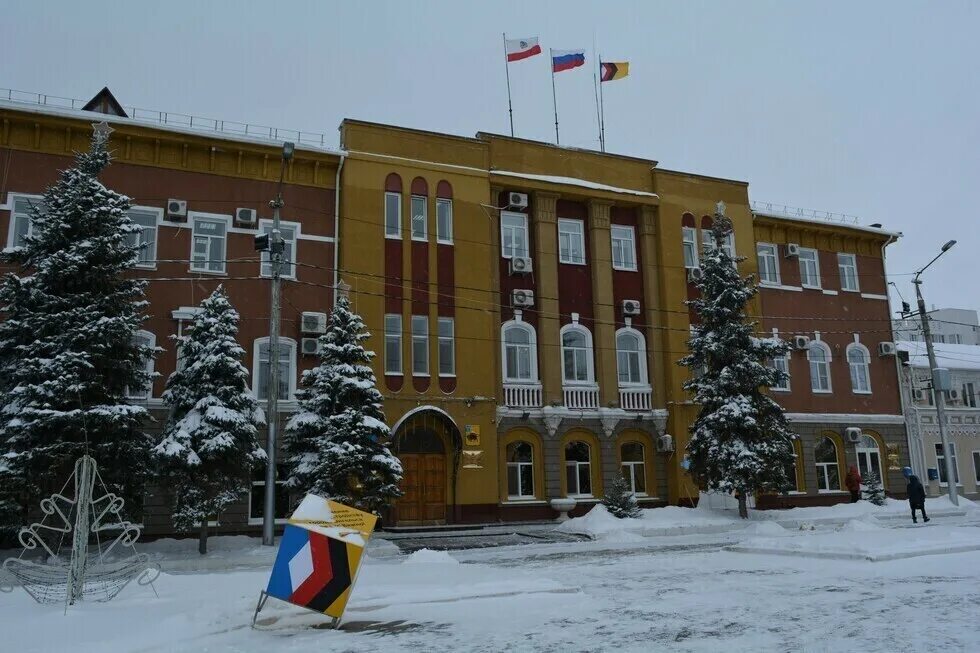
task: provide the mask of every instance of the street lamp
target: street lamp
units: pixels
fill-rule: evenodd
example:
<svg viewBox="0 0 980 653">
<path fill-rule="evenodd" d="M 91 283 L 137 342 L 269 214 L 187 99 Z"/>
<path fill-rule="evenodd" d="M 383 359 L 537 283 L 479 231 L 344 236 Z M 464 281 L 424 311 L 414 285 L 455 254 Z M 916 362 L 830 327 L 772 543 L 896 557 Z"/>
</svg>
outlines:
<svg viewBox="0 0 980 653">
<path fill-rule="evenodd" d="M 925 303 L 921 290 L 922 282 L 920 278 L 921 274 L 945 253 L 956 244 L 956 240 L 950 240 L 943 245 L 940 252 L 925 266 L 917 271 L 912 282 L 916 290 L 918 310 L 927 351 L 932 380 L 932 387 L 937 413 L 937 419 L 940 437 L 944 455 L 944 464 L 946 471 L 948 493 L 950 500 L 954 505 L 958 505 L 958 495 L 956 489 L 956 476 L 951 449 L 946 431 L 945 400 L 944 391 L 948 390 L 947 385 L 948 375 L 940 375 L 935 355 Z"/>
</svg>

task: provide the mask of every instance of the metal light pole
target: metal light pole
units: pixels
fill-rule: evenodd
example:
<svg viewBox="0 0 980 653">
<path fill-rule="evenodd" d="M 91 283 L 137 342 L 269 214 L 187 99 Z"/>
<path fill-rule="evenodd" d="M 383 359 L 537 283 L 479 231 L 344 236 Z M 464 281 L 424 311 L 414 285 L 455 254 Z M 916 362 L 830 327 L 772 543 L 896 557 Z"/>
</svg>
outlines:
<svg viewBox="0 0 980 653">
<path fill-rule="evenodd" d="M 956 244 L 956 240 L 951 240 L 944 244 L 939 254 L 915 274 L 913 281 L 916 291 L 918 309 L 925 341 L 932 380 L 932 389 L 937 411 L 937 419 L 941 443 L 943 448 L 949 498 L 954 505 L 958 505 L 958 495 L 956 489 L 956 474 L 952 459 L 952 455 L 946 431 L 945 400 L 944 393 L 938 389 L 937 363 L 930 330 L 929 321 L 926 310 L 926 306 L 921 290 L 921 274 L 947 251 Z"/>
<path fill-rule="evenodd" d="M 282 197 L 282 189 L 285 169 L 288 161 L 292 158 L 295 147 L 294 143 L 285 142 L 282 149 L 281 168 L 276 198 L 269 203 L 273 211 L 273 223 L 269 246 L 272 278 L 269 347 L 269 366 L 267 420 L 267 444 L 266 449 L 267 459 L 263 519 L 263 545 L 274 546 L 275 509 L 279 382 L 280 376 L 279 341 L 281 314 L 281 274 L 283 243 L 280 231 L 280 211 L 284 204 Z"/>
</svg>

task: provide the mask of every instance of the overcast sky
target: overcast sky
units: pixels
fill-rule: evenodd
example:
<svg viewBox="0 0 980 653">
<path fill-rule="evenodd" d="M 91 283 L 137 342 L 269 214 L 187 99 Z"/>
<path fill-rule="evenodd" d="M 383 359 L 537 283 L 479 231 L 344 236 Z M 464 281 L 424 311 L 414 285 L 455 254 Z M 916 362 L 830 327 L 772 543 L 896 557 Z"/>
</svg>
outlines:
<svg viewBox="0 0 980 653">
<path fill-rule="evenodd" d="M 554 141 L 548 49 L 591 48 L 595 40 L 605 60 L 631 62 L 629 78 L 604 85 L 608 150 L 654 159 L 663 167 L 749 181 L 751 199 L 857 215 L 863 224 L 880 222 L 906 236 L 889 250 L 888 269 L 906 299 L 913 293 L 908 273 L 925 264 L 950 237 L 960 243 L 927 273 L 924 289 L 930 305 L 979 308 L 980 244 L 976 229 L 980 200 L 980 2 L 576 2 L 420 2 L 257 2 L 179 1 L 137 2 L 2 0 L 4 31 L 0 41 L 0 86 L 86 99 L 107 84 L 123 104 L 326 133 L 335 146 L 340 119 L 350 117 L 463 135 L 509 131 L 501 36 L 539 36 L 546 54 L 510 65 L 517 136 Z M 557 75 L 558 106 L 563 145 L 598 147 L 591 67 Z"/>
</svg>

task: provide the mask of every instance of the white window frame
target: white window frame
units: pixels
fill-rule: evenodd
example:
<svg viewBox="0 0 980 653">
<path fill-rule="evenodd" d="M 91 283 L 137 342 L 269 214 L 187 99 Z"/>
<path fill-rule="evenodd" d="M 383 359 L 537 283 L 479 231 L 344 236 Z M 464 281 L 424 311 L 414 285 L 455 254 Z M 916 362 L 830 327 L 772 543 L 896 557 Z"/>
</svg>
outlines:
<svg viewBox="0 0 980 653">
<path fill-rule="evenodd" d="M 298 259 L 298 235 L 300 231 L 300 223 L 280 221 L 280 234 L 284 242 L 283 259 L 281 269 L 281 278 L 295 279 Z M 272 273 L 271 250 L 261 251 L 260 276 L 264 278 L 271 278 Z M 271 234 L 273 226 L 273 220 L 264 219 L 259 221 L 258 234 L 270 234 L 270 248 L 271 246 Z M 291 232 L 291 236 L 286 235 Z"/>
<path fill-rule="evenodd" d="M 772 366 L 776 369 L 785 373 L 785 377 L 783 381 L 783 385 L 774 385 L 770 386 L 770 390 L 780 392 L 791 392 L 791 383 L 790 370 L 791 360 L 789 352 L 772 359 Z"/>
<path fill-rule="evenodd" d="M 841 475 L 840 454 L 837 442 L 829 436 L 821 435 L 819 441 L 813 446 L 814 463 L 817 469 L 817 483 L 818 493 L 836 493 L 841 492 L 843 487 Z M 834 462 L 821 462 L 816 459 L 816 448 L 823 439 L 827 439 L 832 445 L 834 449 Z M 836 489 L 831 487 L 829 481 L 829 474 L 827 470 L 830 466 L 834 466 L 837 470 L 838 487 Z M 821 478 L 824 482 L 825 488 L 820 490 L 820 482 Z"/>
<path fill-rule="evenodd" d="M 411 240 L 425 243 L 428 239 L 428 196 L 412 194 L 410 198 L 410 218 Z M 417 202 L 420 202 L 423 209 L 422 214 L 421 233 L 417 235 L 416 228 L 416 220 L 415 207 Z"/>
<path fill-rule="evenodd" d="M 594 496 L 594 489 L 591 484 L 593 480 L 591 475 L 592 461 L 592 445 L 584 440 L 573 440 L 566 443 L 562 451 L 563 457 L 565 460 L 566 486 L 568 485 L 568 469 L 575 466 L 575 478 L 576 492 L 571 492 L 571 487 L 566 487 L 566 492 L 566 496 L 572 498 L 588 498 Z M 567 459 L 567 447 L 575 442 L 580 442 L 588 448 L 588 462 L 572 461 Z M 589 486 L 589 492 L 585 493 L 581 493 L 580 474 L 580 467 L 586 466 L 588 470 Z"/>
<path fill-rule="evenodd" d="M 192 227 L 190 257 L 190 271 L 197 274 L 226 275 L 229 240 L 229 236 L 232 228 L 232 216 L 228 215 L 196 212 L 189 212 L 188 219 Z M 204 262 L 205 268 L 197 268 L 194 253 L 196 240 L 199 236 L 198 232 L 198 220 L 212 222 L 223 222 L 226 229 L 222 238 L 224 254 L 217 258 L 212 251 L 213 247 L 212 242 L 219 237 L 205 234 L 200 236 L 209 238 L 207 258 Z M 220 262 L 221 270 L 213 270 L 208 267 L 213 262 Z"/>
<path fill-rule="evenodd" d="M 637 469 L 639 466 L 644 487 L 647 488 L 647 478 L 645 474 L 646 468 L 646 448 L 644 444 L 640 442 L 631 440 L 632 441 L 619 443 L 619 453 L 621 469 L 626 468 L 630 471 L 628 479 L 631 491 L 636 497 L 644 497 L 648 496 L 648 491 L 637 492 L 635 480 L 638 474 Z M 640 447 L 640 461 L 627 461 L 623 460 L 623 447 L 630 444 L 634 444 Z"/>
<path fill-rule="evenodd" d="M 585 224 L 583 220 L 567 218 L 561 218 L 557 219 L 558 237 L 559 263 L 563 264 L 578 265 L 586 265 L 585 238 Z M 576 243 L 581 253 L 581 258 L 577 260 L 575 255 Z M 568 238 L 568 246 L 567 250 L 562 245 L 563 238 Z"/>
<path fill-rule="evenodd" d="M 453 200 L 448 198 L 436 198 L 436 207 L 437 219 L 436 221 L 437 243 L 453 245 Z M 447 221 L 445 228 L 442 223 L 442 219 L 443 213 L 439 210 L 444 208 Z"/>
<path fill-rule="evenodd" d="M 256 525 L 264 523 L 262 517 L 254 517 L 251 513 L 253 488 L 260 487 L 264 488 L 266 484 L 265 477 L 264 466 L 262 472 L 257 478 L 253 478 L 249 486 L 248 499 L 248 525 Z M 288 497 L 288 489 L 285 485 L 288 475 L 284 474 L 280 474 L 277 469 L 275 485 L 276 485 L 276 497 L 280 496 L 281 491 Z M 288 515 L 281 517 L 275 517 L 275 524 L 283 524 L 288 523 Z M 262 505 L 264 510 L 265 501 L 263 501 Z M 285 472 L 285 466 L 282 464 L 283 469 Z"/>
<path fill-rule="evenodd" d="M 628 271 L 636 271 L 638 268 L 637 263 L 635 230 L 633 226 L 613 224 L 610 228 L 612 263 L 613 270 Z M 617 253 L 621 261 L 617 264 Z M 630 260 L 627 264 L 627 258 Z"/>
<path fill-rule="evenodd" d="M 455 353 L 455 329 L 454 318 L 450 317 L 439 317 L 437 320 L 437 347 L 438 353 L 439 375 L 441 377 L 451 378 L 456 376 Z M 443 371 L 444 355 L 444 347 L 448 347 L 448 353 L 449 371 Z M 444 335 L 443 330 L 443 326 L 448 326 L 448 335 Z"/>
<path fill-rule="evenodd" d="M 877 463 L 879 480 L 883 485 L 885 481 L 884 476 L 885 471 L 882 465 L 882 454 L 881 449 L 876 439 L 869 435 L 863 434 L 855 447 L 855 455 L 860 475 L 865 479 L 868 472 L 874 471 L 871 464 L 872 457 L 877 458 Z M 866 446 L 867 439 L 871 441 L 873 446 Z"/>
<path fill-rule="evenodd" d="M 38 195 L 8 192 L 7 197 L 7 204 L 9 208 L 9 219 L 7 243 L 7 249 L 13 249 L 23 246 L 14 244 L 16 231 L 15 227 L 18 217 L 22 218 L 27 220 L 27 230 L 24 235 L 31 235 L 33 231 L 33 221 L 30 213 L 16 212 L 16 206 L 17 200 L 25 201 L 43 206 L 43 195 Z"/>
<path fill-rule="evenodd" d="M 390 239 L 402 239 L 402 193 L 390 191 L 385 191 L 384 206 L 384 222 L 385 238 Z M 395 218 L 396 218 L 394 225 L 389 222 L 388 202 L 389 198 L 395 198 L 397 202 Z"/>
<path fill-rule="evenodd" d="M 527 384 L 534 384 L 539 382 L 538 372 L 537 351 L 536 331 L 532 325 L 526 322 L 515 320 L 510 320 L 501 326 L 501 358 L 504 383 Z M 521 330 L 526 332 L 530 338 L 527 346 L 529 350 L 529 378 L 515 377 L 509 376 L 507 362 L 507 332 L 512 329 Z M 515 347 L 523 347 L 526 345 L 511 345 Z M 515 355 L 515 361 L 520 360 Z"/>
<path fill-rule="evenodd" d="M 135 267 L 141 269 L 157 269 L 157 255 L 160 226 L 164 213 L 161 207 L 132 206 L 127 213 L 132 221 L 141 227 L 141 231 L 135 234 L 135 244 L 148 243 L 146 247 L 137 252 L 138 260 Z M 135 214 L 143 214 L 147 217 L 151 217 L 154 223 L 152 227 L 153 235 L 152 244 L 145 236 L 150 227 L 136 222 Z"/>
<path fill-rule="evenodd" d="M 288 369 L 280 370 L 281 380 L 284 375 L 288 383 L 287 397 L 279 396 L 280 400 L 288 401 L 294 399 L 296 388 L 297 366 L 297 344 L 294 339 L 280 336 L 279 341 L 280 348 L 292 353 L 288 358 Z M 253 346 L 252 393 L 259 401 L 268 401 L 267 388 L 261 388 L 259 383 L 261 362 L 260 352 L 261 346 L 269 344 L 269 337 L 263 337 L 254 339 Z"/>
<path fill-rule="evenodd" d="M 429 355 L 429 319 L 428 315 L 412 315 L 410 324 L 411 326 L 412 358 L 412 376 L 425 377 L 430 376 Z M 416 355 L 416 345 L 424 343 L 425 353 L 424 357 L 420 357 Z M 425 366 L 418 366 L 423 362 Z"/>
<path fill-rule="evenodd" d="M 832 360 L 832 353 L 830 347 L 821 341 L 812 341 L 807 351 L 807 354 L 810 370 L 811 391 L 816 394 L 830 394 L 833 392 L 832 379 L 832 370 L 831 366 Z M 814 371 L 814 365 L 820 365 L 822 362 L 826 367 L 827 388 L 816 388 L 814 382 L 815 378 Z M 826 357 L 826 361 L 814 361 L 812 358 L 812 353 L 815 349 L 819 349 L 825 353 Z M 816 378 L 820 378 L 818 373 Z"/>
<path fill-rule="evenodd" d="M 535 492 L 534 463 L 534 447 L 531 442 L 524 440 L 518 440 L 507 444 L 504 451 L 505 455 L 507 472 L 508 500 L 522 501 L 533 500 L 536 496 Z M 525 444 L 531 451 L 531 462 L 510 462 L 508 450 L 512 445 L 520 445 Z M 531 494 L 523 494 L 521 479 L 525 467 L 529 470 L 531 478 Z M 510 477 L 511 469 L 514 469 L 517 476 L 517 494 L 510 494 Z"/>
<path fill-rule="evenodd" d="M 870 374 L 870 363 L 871 359 L 869 349 L 862 344 L 855 342 L 847 346 L 845 353 L 850 375 L 852 389 L 852 393 L 857 394 L 872 394 L 872 388 Z M 863 389 L 856 384 L 855 367 L 863 367 L 864 380 L 866 385 Z M 858 352 L 863 355 L 863 363 L 856 363 L 851 360 L 851 352 Z"/>
<path fill-rule="evenodd" d="M 684 267 L 687 269 L 693 269 L 699 267 L 699 255 L 697 241 L 697 230 L 693 227 L 682 227 L 682 249 L 684 261 Z M 688 252 L 690 252 L 691 262 L 688 261 Z"/>
<path fill-rule="evenodd" d="M 944 451 L 942 443 L 935 443 L 933 452 L 936 459 L 936 463 L 940 486 L 944 487 L 948 487 L 948 478 L 946 482 L 941 481 L 946 471 L 945 464 L 945 454 L 939 451 Z M 958 466 L 958 457 L 955 442 L 949 442 L 951 454 L 955 483 L 957 487 L 962 487 L 962 481 L 960 477 Z"/>
<path fill-rule="evenodd" d="M 150 379 L 143 393 L 137 394 L 131 393 L 128 385 L 125 389 L 124 395 L 127 399 L 135 401 L 147 401 L 153 398 L 153 377 L 155 361 L 153 356 L 149 356 L 144 362 L 144 370 L 150 375 Z M 147 347 L 156 348 L 156 336 L 153 332 L 141 329 L 135 333 L 137 340 L 141 337 L 145 338 Z"/>
<path fill-rule="evenodd" d="M 403 327 L 402 320 L 402 314 L 384 314 L 384 373 L 387 375 L 404 375 Z M 393 366 L 391 358 L 388 354 L 389 352 L 389 344 L 397 344 L 398 358 L 397 367 Z M 397 326 L 393 323 L 397 321 Z"/>
<path fill-rule="evenodd" d="M 771 243 L 759 242 L 757 245 L 757 254 L 760 284 L 777 286 L 781 285 L 781 274 L 779 262 L 778 245 Z M 775 279 L 767 278 L 763 271 L 766 269 L 763 264 L 763 259 L 768 259 L 771 258 L 775 274 Z"/>
<path fill-rule="evenodd" d="M 802 287 L 810 289 L 822 289 L 820 271 L 819 254 L 818 250 L 811 248 L 803 248 L 801 247 L 799 251 L 800 279 Z M 804 278 L 810 276 L 804 272 L 806 262 L 811 260 L 809 257 L 811 254 L 816 283 L 807 283 Z"/>
<path fill-rule="evenodd" d="M 617 380 L 619 387 L 642 387 L 649 386 L 649 379 L 647 371 L 646 354 L 646 347 L 644 335 L 639 331 L 631 327 L 623 327 L 616 331 L 615 336 L 616 359 L 617 371 Z M 638 362 L 639 381 L 621 381 L 620 369 L 620 355 L 621 351 L 628 353 L 633 351 L 621 350 L 619 341 L 621 336 L 633 336 L 637 338 L 639 364 Z"/>
<path fill-rule="evenodd" d="M 502 258 L 509 259 L 516 257 L 528 257 L 530 252 L 528 217 L 526 214 L 522 213 L 506 211 L 502 211 L 500 220 L 501 238 L 500 244 Z M 509 233 L 512 235 L 511 242 L 516 245 L 518 234 L 521 238 L 521 247 L 519 250 L 516 246 L 512 246 L 509 252 L 506 245 L 507 241 L 506 235 Z M 519 219 L 520 225 L 510 225 L 506 224 L 507 220 L 512 220 Z"/>
<path fill-rule="evenodd" d="M 962 400 L 965 408 L 977 408 L 977 402 L 976 385 L 973 381 L 962 383 Z"/>
<path fill-rule="evenodd" d="M 592 335 L 590 331 L 579 323 L 570 323 L 561 328 L 560 333 L 561 365 L 563 385 L 595 385 L 594 360 L 594 349 Z M 571 332 L 577 332 L 584 335 L 586 341 L 585 350 L 587 379 L 583 380 L 569 379 L 567 373 L 565 361 L 565 356 L 566 348 L 564 344 L 564 335 Z"/>
<path fill-rule="evenodd" d="M 849 292 L 860 292 L 860 286 L 858 272 L 856 255 L 851 253 L 839 253 L 837 255 L 838 267 L 840 279 L 840 287 L 842 291 Z M 850 268 L 853 273 L 853 287 L 846 286 L 844 280 L 848 278 L 845 272 L 845 268 Z"/>
</svg>

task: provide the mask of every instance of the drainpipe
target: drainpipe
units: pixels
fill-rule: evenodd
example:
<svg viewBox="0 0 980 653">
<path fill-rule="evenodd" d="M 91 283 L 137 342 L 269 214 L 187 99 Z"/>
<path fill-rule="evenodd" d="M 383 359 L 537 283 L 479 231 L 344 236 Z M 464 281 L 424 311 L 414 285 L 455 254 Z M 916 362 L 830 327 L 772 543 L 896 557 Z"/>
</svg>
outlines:
<svg viewBox="0 0 980 653">
<path fill-rule="evenodd" d="M 333 281 L 333 301 L 335 306 L 337 299 L 336 295 L 339 281 L 339 247 L 340 249 L 339 219 L 341 188 L 341 174 L 345 161 L 345 155 L 341 154 L 335 178 L 335 200 L 334 223 L 334 235 L 333 266 L 334 270 Z"/>
</svg>

